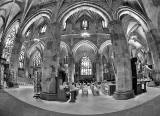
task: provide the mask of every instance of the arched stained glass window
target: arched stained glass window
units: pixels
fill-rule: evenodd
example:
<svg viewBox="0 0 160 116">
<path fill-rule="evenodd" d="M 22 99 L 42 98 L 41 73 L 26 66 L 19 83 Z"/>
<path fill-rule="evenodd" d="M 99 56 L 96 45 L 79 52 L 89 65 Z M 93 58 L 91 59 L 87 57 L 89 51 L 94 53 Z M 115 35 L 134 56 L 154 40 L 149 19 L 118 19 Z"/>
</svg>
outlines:
<svg viewBox="0 0 160 116">
<path fill-rule="evenodd" d="M 25 48 L 26 47 L 22 46 L 21 51 L 19 57 L 19 68 L 24 68 L 24 58 L 25 52 Z"/>
<path fill-rule="evenodd" d="M 3 50 L 3 54 L 2 57 L 6 59 L 7 62 L 10 62 L 10 59 L 12 51 L 14 44 L 15 39 L 17 31 L 18 31 L 19 24 L 17 21 L 11 28 L 10 30 L 9 30 L 4 42 L 5 44 L 5 46 Z"/>
<path fill-rule="evenodd" d="M 43 25 L 40 30 L 41 35 L 42 34 L 46 32 L 47 26 L 48 25 Z"/>
<path fill-rule="evenodd" d="M 90 57 L 85 56 L 83 58 L 82 56 L 81 63 L 81 75 L 92 75 L 92 64 L 90 59 L 88 58 Z"/>
<path fill-rule="evenodd" d="M 139 52 L 137 55 L 139 60 L 143 63 L 145 61 L 144 57 L 143 52 Z"/>
<path fill-rule="evenodd" d="M 88 27 L 88 21 L 87 20 L 83 20 L 82 23 L 82 27 L 85 31 Z"/>
<path fill-rule="evenodd" d="M 36 67 L 41 65 L 41 57 L 40 52 L 37 51 L 34 55 L 32 60 L 33 62 L 33 66 Z"/>
<path fill-rule="evenodd" d="M 31 30 L 28 30 L 26 33 L 26 37 L 29 37 L 30 33 L 31 35 Z"/>
</svg>

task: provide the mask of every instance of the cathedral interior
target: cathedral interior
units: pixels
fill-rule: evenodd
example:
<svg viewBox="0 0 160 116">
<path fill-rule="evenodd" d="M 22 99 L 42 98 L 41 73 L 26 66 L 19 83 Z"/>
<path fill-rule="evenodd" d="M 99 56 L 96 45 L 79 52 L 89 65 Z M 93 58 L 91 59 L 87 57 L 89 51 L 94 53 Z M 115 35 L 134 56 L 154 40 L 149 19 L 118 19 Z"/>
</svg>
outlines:
<svg viewBox="0 0 160 116">
<path fill-rule="evenodd" d="M 117 116 L 160 116 L 160 100 L 160 0 L 0 0 L 0 116 L 78 116 L 82 115 Z"/>
</svg>

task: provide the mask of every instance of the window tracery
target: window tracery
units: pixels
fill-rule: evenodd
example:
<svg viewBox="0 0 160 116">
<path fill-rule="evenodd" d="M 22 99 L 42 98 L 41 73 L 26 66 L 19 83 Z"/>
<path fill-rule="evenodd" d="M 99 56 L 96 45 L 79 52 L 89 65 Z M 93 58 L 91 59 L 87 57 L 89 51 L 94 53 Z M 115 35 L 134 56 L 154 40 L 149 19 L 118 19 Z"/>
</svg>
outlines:
<svg viewBox="0 0 160 116">
<path fill-rule="evenodd" d="M 14 44 L 14 40 L 15 42 L 16 35 L 19 25 L 17 24 L 15 24 L 8 33 L 4 42 L 5 44 L 5 48 L 4 46 L 2 57 L 6 59 L 6 63 L 7 61 L 9 64 L 10 60 L 10 59 L 12 51 Z"/>
<path fill-rule="evenodd" d="M 39 67 L 41 64 L 41 57 L 40 52 L 36 52 L 33 57 L 33 66 L 35 67 Z"/>
<path fill-rule="evenodd" d="M 87 20 L 83 20 L 82 23 L 82 27 L 85 31 L 88 27 L 88 21 Z"/>
<path fill-rule="evenodd" d="M 107 27 L 107 25 L 105 21 L 103 19 L 102 22 L 102 26 L 103 28 Z"/>
<path fill-rule="evenodd" d="M 26 33 L 26 37 L 30 37 L 29 36 L 31 32 L 29 29 Z"/>
<path fill-rule="evenodd" d="M 25 47 L 22 47 L 19 58 L 19 68 L 24 68 L 24 61 L 25 51 Z"/>
<path fill-rule="evenodd" d="M 92 68 L 91 59 L 90 61 L 89 57 L 85 56 L 83 58 L 82 56 L 81 63 L 81 75 L 92 75 Z"/>
<path fill-rule="evenodd" d="M 48 25 L 43 25 L 40 29 L 40 33 L 42 34 L 46 32 L 47 26 Z"/>
</svg>

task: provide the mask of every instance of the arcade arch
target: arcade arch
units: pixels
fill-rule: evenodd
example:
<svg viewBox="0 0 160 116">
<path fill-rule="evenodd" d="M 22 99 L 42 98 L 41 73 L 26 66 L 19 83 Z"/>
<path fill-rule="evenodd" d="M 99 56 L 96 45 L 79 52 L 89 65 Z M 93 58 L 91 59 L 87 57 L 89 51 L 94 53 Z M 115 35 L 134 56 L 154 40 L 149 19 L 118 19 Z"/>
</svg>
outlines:
<svg viewBox="0 0 160 116">
<path fill-rule="evenodd" d="M 125 24 L 126 24 L 124 29 L 126 30 L 126 35 L 127 36 L 129 36 L 125 38 L 132 38 L 129 40 L 133 41 L 133 40 L 138 42 L 141 50 L 140 51 L 142 50 L 144 55 L 143 56 L 147 56 L 144 54 L 151 54 L 150 58 L 145 58 L 146 61 L 147 59 L 149 60 L 145 62 L 153 62 L 149 65 L 153 65 L 153 70 L 155 70 L 159 69 L 159 59 L 157 55 L 158 53 L 157 47 L 158 47 L 155 42 L 157 40 L 153 39 L 153 35 L 151 31 L 152 30 L 152 26 L 149 19 L 148 19 L 142 15 L 142 14 L 135 10 L 127 7 L 121 7 L 117 12 L 117 18 L 121 19 L 124 25 Z M 158 78 L 158 74 L 156 73 L 153 78 L 158 81 L 160 81 L 156 79 Z M 126 27 L 128 27 L 128 29 L 127 31 L 126 29 L 127 29 Z M 135 51 L 139 52 L 139 50 L 137 50 Z M 138 54 L 140 53 L 136 53 Z"/>
<path fill-rule="evenodd" d="M 58 18 L 58 21 L 62 23 L 63 28 L 65 29 L 66 25 L 66 22 L 69 17 L 74 14 L 80 11 L 85 10 L 94 12 L 101 16 L 104 22 L 104 28 L 106 28 L 108 24 L 108 22 L 112 20 L 112 19 L 111 15 L 102 8 L 96 5 L 88 3 L 89 2 L 82 2 L 74 4 L 71 6 L 66 8 L 62 14 L 61 12 Z"/>
<path fill-rule="evenodd" d="M 83 56 L 87 56 L 90 57 L 90 60 L 91 58 L 93 62 L 95 59 L 95 55 L 97 54 L 98 50 L 98 48 L 91 42 L 87 40 L 83 40 L 74 45 L 73 50 L 72 48 L 73 56 L 75 59 L 75 61 L 79 61 L 81 57 L 82 58 Z"/>
<path fill-rule="evenodd" d="M 18 31 L 19 25 L 19 21 L 15 21 L 11 26 L 6 33 L 6 35 L 4 41 L 4 47 L 2 57 L 5 58 L 8 63 L 10 63 L 11 53 L 12 55 L 12 50 L 14 46 L 16 40 L 14 39 L 16 39 L 16 35 Z"/>
</svg>

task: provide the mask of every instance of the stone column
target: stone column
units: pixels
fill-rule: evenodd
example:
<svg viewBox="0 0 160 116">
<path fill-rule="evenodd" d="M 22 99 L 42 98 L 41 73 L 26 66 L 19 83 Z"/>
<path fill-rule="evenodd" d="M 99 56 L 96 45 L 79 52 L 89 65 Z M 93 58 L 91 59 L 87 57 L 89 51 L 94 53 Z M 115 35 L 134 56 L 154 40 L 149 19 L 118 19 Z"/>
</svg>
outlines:
<svg viewBox="0 0 160 116">
<path fill-rule="evenodd" d="M 157 35 L 159 32 L 160 31 L 152 30 L 146 34 L 148 45 L 150 49 L 152 58 L 153 60 L 153 69 L 152 73 L 153 79 L 155 82 L 160 82 L 160 53 L 159 52 L 160 48 L 158 47 L 159 39 L 159 35 Z"/>
<path fill-rule="evenodd" d="M 153 65 L 152 56 L 152 55 L 150 51 L 147 53 L 147 64 L 149 65 Z"/>
<path fill-rule="evenodd" d="M 100 68 L 99 63 L 96 63 L 96 81 L 99 82 L 100 82 L 99 69 Z"/>
<path fill-rule="evenodd" d="M 10 60 L 10 70 L 14 71 L 14 80 L 12 80 L 16 82 L 17 81 L 18 73 L 19 61 L 19 57 L 21 50 L 23 38 L 22 37 L 20 34 L 17 34 L 15 39 L 14 46 L 12 50 L 12 52 Z"/>
<path fill-rule="evenodd" d="M 45 46 L 46 44 L 44 51 L 42 65 L 42 80 L 41 84 L 42 90 L 40 94 L 40 98 L 42 99 L 49 100 L 57 100 L 57 95 L 58 87 L 59 87 L 57 82 L 58 80 L 58 73 L 59 61 L 59 57 L 60 39 L 60 24 L 56 22 L 49 24 L 47 29 L 46 34 L 47 37 L 45 41 Z"/>
<path fill-rule="evenodd" d="M 96 81 L 99 82 L 100 82 L 100 55 L 98 53 L 97 55 L 96 58 L 97 56 L 96 63 Z"/>
<path fill-rule="evenodd" d="M 157 75 L 153 70 L 153 62 L 152 53 L 149 51 L 147 54 L 147 64 L 150 69 L 147 69 L 148 77 L 149 75 L 150 82 L 148 82 L 147 86 L 151 87 L 155 87 L 156 86 L 154 81 L 153 80 L 153 76 L 156 76 Z M 153 74 L 152 75 L 152 73 L 153 73 Z M 154 77 L 154 78 L 155 78 L 156 77 Z"/>
<path fill-rule="evenodd" d="M 103 81 L 103 68 L 102 55 L 101 54 L 97 54 L 96 67 L 96 76 L 97 82 L 99 82 Z"/>
<path fill-rule="evenodd" d="M 3 89 L 4 85 L 4 65 L 6 61 L 5 59 L 0 57 L 0 89 Z"/>
<path fill-rule="evenodd" d="M 4 47 L 3 44 L 2 39 L 0 42 L 0 57 L 2 57 Z M 1 38 L 0 37 L 0 39 L 1 39 Z"/>
<path fill-rule="evenodd" d="M 123 30 L 121 21 L 115 20 L 117 21 L 114 21 L 110 22 L 111 32 L 111 36 L 113 48 L 114 57 L 115 65 L 117 70 L 116 79 L 116 91 L 113 96 L 116 99 L 123 100 L 127 99 L 132 98 L 134 97 L 134 93 L 132 87 L 132 79 L 131 66 L 129 50 L 126 38 Z"/>
<path fill-rule="evenodd" d="M 100 60 L 99 58 L 100 62 L 100 70 L 99 68 L 100 72 L 100 81 L 103 81 L 103 66 L 102 55 L 100 55 Z"/>
<path fill-rule="evenodd" d="M 27 53 L 25 51 L 24 60 L 24 68 L 25 78 L 28 78 L 29 76 L 29 66 L 30 60 L 27 56 Z"/>
<path fill-rule="evenodd" d="M 74 82 L 74 78 L 75 70 L 75 66 L 74 59 L 72 54 L 69 54 L 69 58 L 68 71 L 68 78 L 69 82 Z"/>
<path fill-rule="evenodd" d="M 99 82 L 103 81 L 103 69 L 102 56 L 101 54 L 97 54 L 96 65 L 96 76 L 97 82 Z"/>
<path fill-rule="evenodd" d="M 2 67 L 1 60 L 1 56 L 0 58 L 0 89 L 3 88 L 2 80 L 3 76 Z"/>
<path fill-rule="evenodd" d="M 72 82 L 75 82 L 75 78 L 74 80 L 75 74 L 75 63 L 73 63 L 72 66 L 72 71 L 73 69 L 72 76 Z"/>
</svg>

